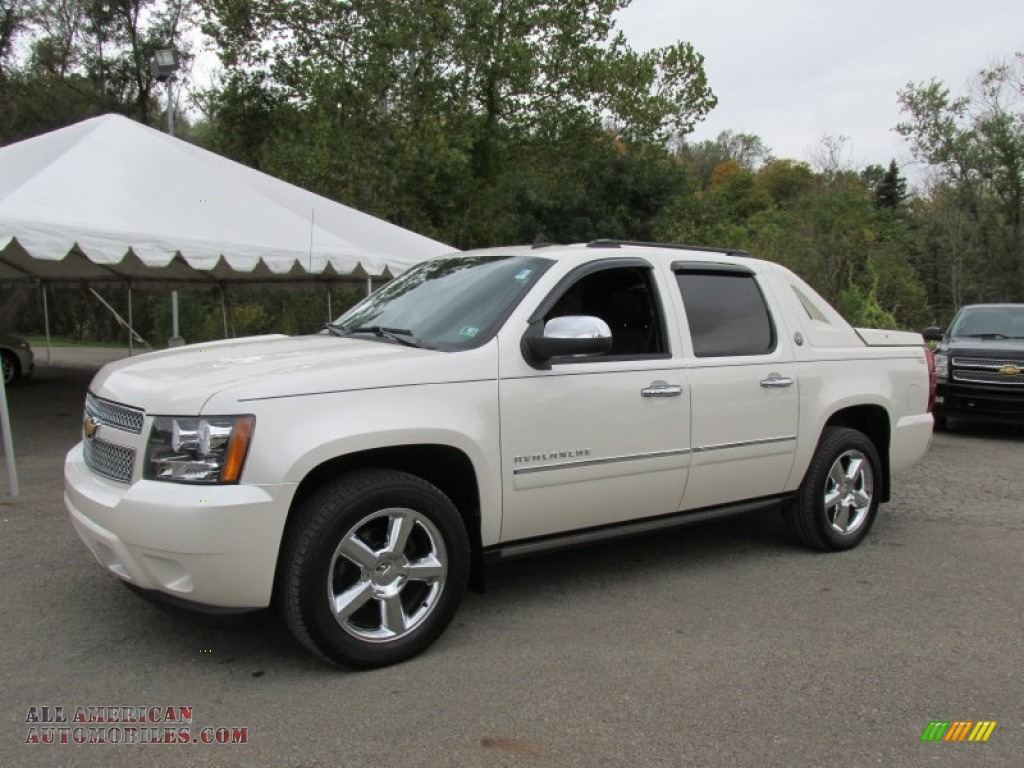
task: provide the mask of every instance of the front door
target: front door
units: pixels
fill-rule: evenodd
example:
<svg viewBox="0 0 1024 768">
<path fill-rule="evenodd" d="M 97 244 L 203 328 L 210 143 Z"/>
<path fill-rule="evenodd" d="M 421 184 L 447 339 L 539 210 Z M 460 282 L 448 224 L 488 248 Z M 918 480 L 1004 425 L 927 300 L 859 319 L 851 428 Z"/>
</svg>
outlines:
<svg viewBox="0 0 1024 768">
<path fill-rule="evenodd" d="M 517 352 L 504 356 L 500 382 L 502 471 L 504 508 L 501 539 L 508 542 L 671 513 L 679 509 L 690 460 L 690 389 L 685 366 L 670 354 L 663 307 L 649 264 L 641 260 L 617 261 L 615 266 L 602 268 L 592 265 L 566 279 L 540 307 L 545 321 L 563 315 L 597 316 L 612 328 L 613 346 L 609 353 L 597 357 L 554 360 L 548 370 L 533 369 Z"/>
</svg>

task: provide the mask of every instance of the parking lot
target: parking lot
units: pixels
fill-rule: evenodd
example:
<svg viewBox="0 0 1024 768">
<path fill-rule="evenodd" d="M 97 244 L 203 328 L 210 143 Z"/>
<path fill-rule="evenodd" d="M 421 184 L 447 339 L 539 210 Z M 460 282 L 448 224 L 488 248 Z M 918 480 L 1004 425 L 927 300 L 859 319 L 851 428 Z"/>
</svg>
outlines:
<svg viewBox="0 0 1024 768">
<path fill-rule="evenodd" d="M 863 546 L 844 554 L 820 555 L 791 544 L 777 515 L 755 515 L 508 564 L 489 570 L 487 594 L 470 593 L 450 629 L 427 653 L 400 666 L 357 674 L 329 667 L 305 652 L 273 617 L 230 631 L 197 625 L 151 606 L 109 577 L 78 540 L 62 508 L 62 456 L 78 439 L 89 371 L 41 367 L 33 381 L 9 390 L 22 496 L 0 498 L 3 639 L 0 765 L 444 766 L 1020 766 L 1024 731 L 1024 430 L 976 427 L 938 436 L 923 463 L 895 480 L 893 496 Z M 29 744 L 29 708 L 58 707 L 69 717 L 76 707 L 192 707 L 187 744 Z M 933 721 L 997 721 L 986 743 L 922 743 L 922 732 Z M 205 728 L 245 728 L 246 744 L 193 744 L 191 736 Z"/>
</svg>

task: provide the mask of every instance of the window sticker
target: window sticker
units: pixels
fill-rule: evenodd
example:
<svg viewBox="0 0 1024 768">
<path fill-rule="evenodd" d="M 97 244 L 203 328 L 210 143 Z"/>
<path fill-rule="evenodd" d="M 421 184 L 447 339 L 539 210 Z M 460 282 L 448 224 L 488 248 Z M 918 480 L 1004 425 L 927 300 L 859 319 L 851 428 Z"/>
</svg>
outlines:
<svg viewBox="0 0 1024 768">
<path fill-rule="evenodd" d="M 519 271 L 513 278 L 517 281 L 524 281 L 530 278 L 531 273 L 532 275 L 533 270 L 529 268 L 524 268 Z"/>
<path fill-rule="evenodd" d="M 479 329 L 477 327 L 469 326 L 464 326 L 459 332 L 459 336 L 471 338 L 475 337 L 479 333 Z"/>
</svg>

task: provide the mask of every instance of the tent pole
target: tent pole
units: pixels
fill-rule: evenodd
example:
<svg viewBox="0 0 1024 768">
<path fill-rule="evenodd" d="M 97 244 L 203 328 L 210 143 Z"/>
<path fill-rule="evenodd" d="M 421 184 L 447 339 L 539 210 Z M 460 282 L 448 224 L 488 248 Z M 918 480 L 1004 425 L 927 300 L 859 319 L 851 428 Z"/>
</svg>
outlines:
<svg viewBox="0 0 1024 768">
<path fill-rule="evenodd" d="M 223 284 L 219 285 L 221 300 L 222 316 L 224 333 L 223 338 L 228 339 L 228 329 L 227 314 L 225 292 Z"/>
<path fill-rule="evenodd" d="M 179 335 L 179 313 L 178 290 L 172 290 L 172 337 L 169 343 L 170 347 L 180 346 L 182 342 Z"/>
<path fill-rule="evenodd" d="M 4 377 L 0 376 L 0 427 L 2 427 L 2 438 L 10 489 L 10 494 L 13 498 L 19 495 L 19 490 L 10 423 L 10 414 L 7 401 L 6 386 L 3 382 Z"/>
<path fill-rule="evenodd" d="M 51 346 L 49 322 L 48 303 L 47 296 L 46 283 L 41 283 L 42 294 L 43 298 L 44 320 L 44 325 L 46 338 L 47 354 L 47 367 L 52 366 Z"/>
<path fill-rule="evenodd" d="M 137 340 L 148 347 L 150 346 L 147 341 L 136 333 L 130 323 L 123 318 L 95 289 L 91 288 L 89 290 L 102 305 L 112 314 L 119 325 L 126 330 Z"/>
<path fill-rule="evenodd" d="M 129 281 L 128 286 L 128 323 L 129 327 L 128 332 L 128 356 L 131 357 L 133 353 L 133 335 L 134 331 L 133 326 L 133 316 L 132 293 L 131 283 Z"/>
</svg>

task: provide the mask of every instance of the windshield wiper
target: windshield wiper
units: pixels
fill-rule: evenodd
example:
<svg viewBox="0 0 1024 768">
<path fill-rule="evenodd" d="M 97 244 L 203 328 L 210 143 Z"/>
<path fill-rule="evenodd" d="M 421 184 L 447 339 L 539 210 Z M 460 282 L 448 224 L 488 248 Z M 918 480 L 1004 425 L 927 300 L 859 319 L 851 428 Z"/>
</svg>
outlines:
<svg viewBox="0 0 1024 768">
<path fill-rule="evenodd" d="M 412 331 L 405 329 L 391 328 L 378 325 L 360 326 L 344 332 L 340 327 L 328 325 L 328 329 L 334 331 L 336 328 L 340 335 L 346 336 L 359 333 L 370 333 L 378 337 L 386 338 L 406 346 L 419 348 L 421 345 L 413 336 Z"/>
<path fill-rule="evenodd" d="M 1007 339 L 1012 337 L 997 332 L 992 333 L 982 333 L 966 334 L 961 337 L 965 338 L 999 339 Z"/>
</svg>

